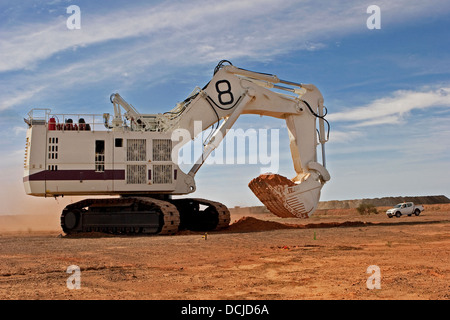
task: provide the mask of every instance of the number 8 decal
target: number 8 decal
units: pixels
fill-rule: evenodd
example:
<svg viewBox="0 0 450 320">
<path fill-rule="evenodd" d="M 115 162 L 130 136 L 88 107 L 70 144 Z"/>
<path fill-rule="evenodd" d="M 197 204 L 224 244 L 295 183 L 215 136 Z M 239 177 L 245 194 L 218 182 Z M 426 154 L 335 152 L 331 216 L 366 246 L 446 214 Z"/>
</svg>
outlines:
<svg viewBox="0 0 450 320">
<path fill-rule="evenodd" d="M 215 86 L 218 93 L 218 97 L 219 101 L 222 105 L 228 105 L 233 103 L 234 99 L 233 95 L 231 91 L 231 86 L 229 81 L 227 80 L 221 80 L 216 82 Z M 225 84 L 223 85 L 221 87 L 221 84 Z"/>
</svg>

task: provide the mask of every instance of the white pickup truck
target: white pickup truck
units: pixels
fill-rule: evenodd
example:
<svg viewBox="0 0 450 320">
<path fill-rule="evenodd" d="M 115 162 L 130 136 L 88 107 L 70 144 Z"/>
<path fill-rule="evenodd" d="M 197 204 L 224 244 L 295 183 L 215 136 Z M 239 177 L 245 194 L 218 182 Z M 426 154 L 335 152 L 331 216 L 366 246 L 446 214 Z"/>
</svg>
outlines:
<svg viewBox="0 0 450 320">
<path fill-rule="evenodd" d="M 424 207 L 421 205 L 416 206 L 414 203 L 410 202 L 403 202 L 405 203 L 400 203 L 396 205 L 392 208 L 386 211 L 386 215 L 391 219 L 394 215 L 399 218 L 403 215 L 407 215 L 410 216 L 414 213 L 418 217 L 423 210 L 424 212 Z"/>
</svg>

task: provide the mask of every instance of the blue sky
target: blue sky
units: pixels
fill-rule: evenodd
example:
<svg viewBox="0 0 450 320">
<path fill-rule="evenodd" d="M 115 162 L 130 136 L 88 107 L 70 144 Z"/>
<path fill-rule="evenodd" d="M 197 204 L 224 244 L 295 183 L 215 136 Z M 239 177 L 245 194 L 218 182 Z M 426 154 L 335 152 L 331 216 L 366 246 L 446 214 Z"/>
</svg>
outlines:
<svg viewBox="0 0 450 320">
<path fill-rule="evenodd" d="M 24 194 L 22 176 L 26 126 L 23 119 L 32 107 L 49 107 L 56 113 L 113 113 L 108 95 L 117 91 L 142 113 L 158 113 L 170 110 L 197 86 L 201 87 L 208 82 L 218 61 L 228 59 L 238 67 L 277 75 L 283 79 L 316 85 L 324 96 L 331 128 L 330 140 L 327 144 L 327 164 L 332 180 L 322 189 L 322 200 L 337 200 L 389 196 L 450 194 L 450 127 L 450 3 L 446 1 L 292 1 L 260 0 L 200 1 L 53 1 L 2 1 L 0 5 L 0 84 L 2 91 L 0 114 L 2 188 L 0 213 L 21 213 L 30 206 L 56 206 L 68 200 L 35 199 Z M 260 165 L 206 165 L 196 175 L 197 190 L 194 196 L 215 199 L 229 206 L 260 205 L 246 184 L 259 174 Z M 233 128 L 265 128 L 280 129 L 280 174 L 292 178 L 294 174 L 284 122 L 276 119 L 242 116 Z M 68 30 L 66 8 L 73 3 L 81 8 L 81 30 Z M 365 22 L 369 18 L 367 7 L 374 4 L 381 9 L 381 29 L 369 30 Z"/>
</svg>

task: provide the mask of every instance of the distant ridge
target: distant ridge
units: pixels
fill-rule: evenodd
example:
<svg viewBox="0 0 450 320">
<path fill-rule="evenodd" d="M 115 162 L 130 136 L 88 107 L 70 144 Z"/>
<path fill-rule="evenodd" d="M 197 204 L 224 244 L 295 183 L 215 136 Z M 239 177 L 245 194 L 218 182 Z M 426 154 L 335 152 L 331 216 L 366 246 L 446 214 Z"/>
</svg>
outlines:
<svg viewBox="0 0 450 320">
<path fill-rule="evenodd" d="M 346 209 L 357 208 L 361 204 L 371 204 L 377 207 L 383 207 L 392 206 L 398 203 L 405 202 L 413 202 L 416 204 L 426 205 L 435 204 L 443 204 L 450 203 L 450 199 L 443 195 L 437 195 L 433 196 L 407 196 L 387 197 L 368 199 L 343 200 L 339 200 L 325 201 L 319 202 L 317 209 L 321 210 L 328 209 Z M 269 213 L 267 208 L 263 206 L 254 206 L 252 207 L 241 207 L 229 208 L 237 212 L 243 209 L 248 210 L 245 212 L 254 213 Z"/>
<path fill-rule="evenodd" d="M 388 206 L 392 206 L 398 203 L 405 202 L 413 202 L 416 204 L 426 205 L 427 204 L 439 204 L 450 203 L 450 199 L 443 195 L 439 195 L 435 196 L 407 196 L 387 197 L 368 199 L 344 200 L 339 201 L 337 200 L 320 202 L 317 209 L 345 209 L 356 208 L 362 204 L 371 204 L 377 207 Z"/>
</svg>

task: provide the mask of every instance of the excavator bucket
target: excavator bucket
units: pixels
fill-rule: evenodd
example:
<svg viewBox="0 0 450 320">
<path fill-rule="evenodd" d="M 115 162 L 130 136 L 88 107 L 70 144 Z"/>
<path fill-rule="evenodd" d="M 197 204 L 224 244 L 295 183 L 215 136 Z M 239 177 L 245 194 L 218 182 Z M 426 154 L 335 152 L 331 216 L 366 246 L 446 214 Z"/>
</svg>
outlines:
<svg viewBox="0 0 450 320">
<path fill-rule="evenodd" d="M 276 174 L 263 174 L 249 182 L 249 187 L 257 197 L 268 209 L 272 213 L 283 218 L 308 218 L 315 210 L 319 201 L 321 186 L 320 182 L 308 179 L 300 183 L 296 183 L 283 176 Z"/>
</svg>

